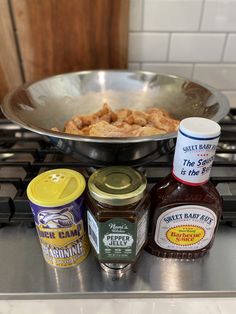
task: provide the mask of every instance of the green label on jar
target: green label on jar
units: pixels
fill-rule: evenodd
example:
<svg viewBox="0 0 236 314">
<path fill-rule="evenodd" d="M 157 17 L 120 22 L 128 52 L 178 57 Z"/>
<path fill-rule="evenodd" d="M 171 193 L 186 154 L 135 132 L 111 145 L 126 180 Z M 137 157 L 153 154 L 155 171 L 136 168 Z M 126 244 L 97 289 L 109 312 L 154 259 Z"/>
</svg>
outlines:
<svg viewBox="0 0 236 314">
<path fill-rule="evenodd" d="M 116 218 L 111 219 L 105 222 L 98 222 L 94 216 L 88 210 L 88 232 L 90 240 L 93 246 L 97 253 L 100 260 L 113 261 L 130 261 L 134 260 L 137 254 L 138 254 L 146 239 L 147 233 L 147 211 L 137 223 L 132 223 L 126 219 Z"/>
</svg>

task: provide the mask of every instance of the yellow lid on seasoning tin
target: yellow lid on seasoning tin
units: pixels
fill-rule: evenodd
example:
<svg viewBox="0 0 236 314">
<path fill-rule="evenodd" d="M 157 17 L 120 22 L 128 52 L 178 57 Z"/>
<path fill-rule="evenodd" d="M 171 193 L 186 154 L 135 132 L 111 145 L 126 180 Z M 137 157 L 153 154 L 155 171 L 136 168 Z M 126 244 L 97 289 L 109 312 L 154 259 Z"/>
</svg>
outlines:
<svg viewBox="0 0 236 314">
<path fill-rule="evenodd" d="M 52 169 L 54 170 L 47 171 L 39 175 L 32 180 L 29 184 L 27 190 L 27 195 L 30 201 L 35 204 L 46 207 L 61 206 L 71 202 L 77 199 L 84 191 L 86 186 L 86 182 L 84 178 L 81 174 L 76 171 L 68 169 Z"/>
</svg>

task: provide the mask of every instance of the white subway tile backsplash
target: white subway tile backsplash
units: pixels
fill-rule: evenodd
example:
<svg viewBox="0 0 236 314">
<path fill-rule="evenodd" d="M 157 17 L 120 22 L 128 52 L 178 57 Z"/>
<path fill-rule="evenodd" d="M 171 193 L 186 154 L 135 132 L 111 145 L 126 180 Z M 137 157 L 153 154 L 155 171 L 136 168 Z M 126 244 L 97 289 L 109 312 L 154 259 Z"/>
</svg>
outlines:
<svg viewBox="0 0 236 314">
<path fill-rule="evenodd" d="M 166 61 L 167 57 L 168 46 L 168 42 L 169 34 L 161 33 L 163 34 L 149 33 L 130 33 L 129 38 L 129 62 L 147 62 L 152 61 L 156 62 L 161 61 Z"/>
<path fill-rule="evenodd" d="M 129 63 L 128 64 L 128 69 L 132 71 L 136 71 L 140 70 L 140 63 L 131 62 Z"/>
<path fill-rule="evenodd" d="M 188 78 L 191 78 L 193 65 L 191 64 L 181 64 L 161 63 L 143 63 L 141 67 L 142 70 L 160 73 L 167 74 L 171 74 L 181 76 Z"/>
<path fill-rule="evenodd" d="M 236 106 L 236 0 L 130 0 L 129 49 L 129 60 L 128 69 L 135 71 L 143 70 L 176 75 L 195 79 L 216 87 L 218 89 L 223 90 L 230 100 L 231 104 Z"/>
<path fill-rule="evenodd" d="M 228 99 L 230 103 L 230 105 L 232 108 L 236 108 L 236 91 L 223 91 L 223 92 Z"/>
<path fill-rule="evenodd" d="M 203 15 L 201 30 L 206 31 L 236 31 L 236 1 L 234 0 L 206 0 Z"/>
<path fill-rule="evenodd" d="M 205 65 L 207 64 L 196 64 L 194 69 L 193 78 L 202 82 L 204 82 L 216 88 L 224 90 L 232 90 L 236 89 L 236 64 L 211 64 Z"/>
<path fill-rule="evenodd" d="M 130 0 L 130 8 L 129 25 L 129 30 L 132 31 L 140 31 L 142 28 L 142 4 L 143 0 Z"/>
<path fill-rule="evenodd" d="M 224 43 L 225 38 L 226 34 L 212 34 L 192 33 L 188 33 L 184 34 L 172 34 L 171 40 L 169 61 L 178 62 L 219 62 L 221 59 Z"/>
<path fill-rule="evenodd" d="M 236 34 L 230 34 L 228 37 L 225 49 L 223 61 L 230 62 L 236 62 Z"/>
<path fill-rule="evenodd" d="M 144 30 L 147 31 L 193 31 L 198 30 L 200 19 L 202 0 L 144 0 Z"/>
</svg>

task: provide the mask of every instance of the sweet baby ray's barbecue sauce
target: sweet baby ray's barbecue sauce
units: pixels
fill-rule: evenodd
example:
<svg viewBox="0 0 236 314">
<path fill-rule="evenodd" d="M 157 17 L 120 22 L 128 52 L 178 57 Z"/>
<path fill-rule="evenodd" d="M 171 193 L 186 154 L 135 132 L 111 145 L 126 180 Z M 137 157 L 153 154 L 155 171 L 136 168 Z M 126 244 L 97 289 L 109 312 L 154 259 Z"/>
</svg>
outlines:
<svg viewBox="0 0 236 314">
<path fill-rule="evenodd" d="M 151 210 L 150 215 L 149 238 L 147 247 L 147 251 L 156 256 L 188 259 L 195 258 L 205 255 L 212 246 L 221 215 L 222 207 L 221 197 L 214 186 L 209 180 L 210 172 L 220 134 L 220 127 L 217 123 L 207 119 L 201 118 L 187 118 L 181 122 L 177 140 L 172 173 L 156 185 L 151 192 Z"/>
</svg>

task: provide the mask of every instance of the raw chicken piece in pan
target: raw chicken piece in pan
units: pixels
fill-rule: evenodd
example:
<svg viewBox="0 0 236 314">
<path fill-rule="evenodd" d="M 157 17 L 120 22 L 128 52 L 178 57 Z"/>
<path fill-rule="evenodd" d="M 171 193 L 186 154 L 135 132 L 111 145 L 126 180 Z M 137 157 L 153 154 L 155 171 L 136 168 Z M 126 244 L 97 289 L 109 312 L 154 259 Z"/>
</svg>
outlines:
<svg viewBox="0 0 236 314">
<path fill-rule="evenodd" d="M 131 110 L 126 107 L 115 112 L 105 103 L 101 109 L 93 114 L 85 115 L 77 115 L 75 116 L 65 124 L 64 131 L 65 133 L 84 136 L 105 137 L 128 137 L 149 136 L 157 134 L 164 134 L 168 132 L 172 132 L 177 130 L 179 124 L 179 120 L 176 120 L 170 117 L 169 113 L 159 108 L 148 108 L 144 111 L 136 110 Z M 56 128 L 52 128 L 53 131 L 60 131 Z"/>
</svg>

